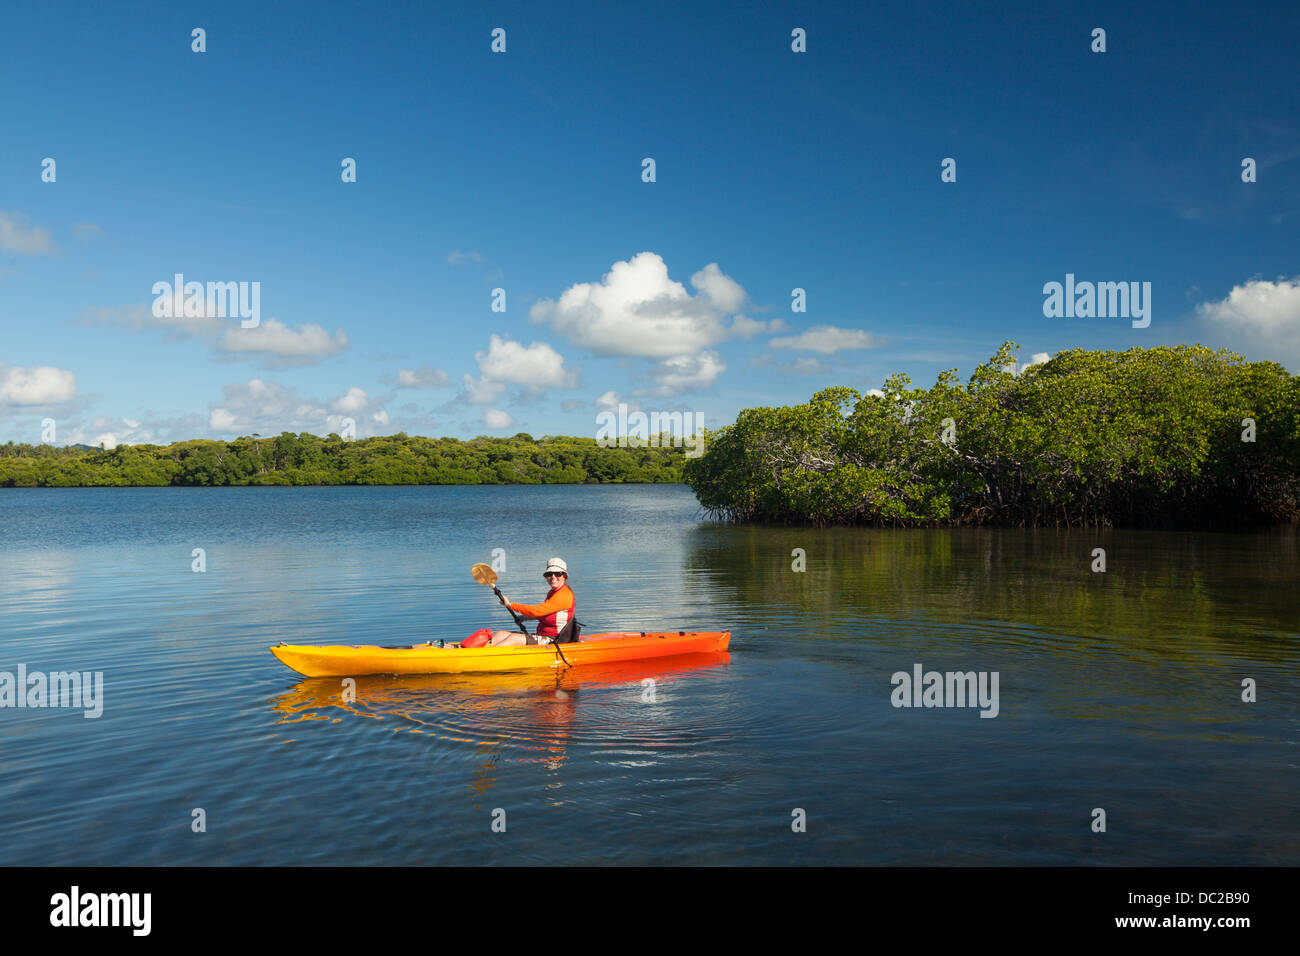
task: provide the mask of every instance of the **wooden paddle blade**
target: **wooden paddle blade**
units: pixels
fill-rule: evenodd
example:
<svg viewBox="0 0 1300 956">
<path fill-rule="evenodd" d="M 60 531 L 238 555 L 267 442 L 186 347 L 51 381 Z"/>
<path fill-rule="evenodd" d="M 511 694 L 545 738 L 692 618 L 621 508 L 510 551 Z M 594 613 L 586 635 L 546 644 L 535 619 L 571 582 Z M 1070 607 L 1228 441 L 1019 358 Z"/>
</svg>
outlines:
<svg viewBox="0 0 1300 956">
<path fill-rule="evenodd" d="M 490 586 L 495 585 L 498 579 L 496 573 L 490 565 L 483 563 L 475 563 L 471 569 L 471 574 L 473 578 L 478 584 Z"/>
</svg>

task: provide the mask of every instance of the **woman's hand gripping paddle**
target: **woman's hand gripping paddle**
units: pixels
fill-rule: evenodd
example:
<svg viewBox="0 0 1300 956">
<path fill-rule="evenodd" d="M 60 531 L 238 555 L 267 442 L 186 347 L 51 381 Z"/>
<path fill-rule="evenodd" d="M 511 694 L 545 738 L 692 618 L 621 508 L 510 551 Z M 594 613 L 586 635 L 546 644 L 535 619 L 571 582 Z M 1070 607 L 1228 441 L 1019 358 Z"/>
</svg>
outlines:
<svg viewBox="0 0 1300 956">
<path fill-rule="evenodd" d="M 476 563 L 471 568 L 471 574 L 476 583 L 487 586 L 491 586 L 494 594 L 497 598 L 509 612 L 517 625 L 524 634 L 529 634 L 522 618 L 518 615 L 504 603 L 501 592 L 496 586 L 498 578 L 495 571 L 490 565 L 483 563 Z M 571 666 L 565 657 L 557 642 L 552 639 L 551 643 L 559 656 L 566 666 Z"/>
</svg>

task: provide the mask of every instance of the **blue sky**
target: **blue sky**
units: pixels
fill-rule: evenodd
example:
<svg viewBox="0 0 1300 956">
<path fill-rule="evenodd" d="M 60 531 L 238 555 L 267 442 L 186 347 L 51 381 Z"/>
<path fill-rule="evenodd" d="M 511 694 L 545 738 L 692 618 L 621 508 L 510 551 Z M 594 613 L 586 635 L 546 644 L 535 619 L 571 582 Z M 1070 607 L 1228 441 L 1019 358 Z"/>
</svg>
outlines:
<svg viewBox="0 0 1300 956">
<path fill-rule="evenodd" d="M 1300 108 L 1294 62 L 1300 8 L 1274 4 L 1187 8 L 1180 4 L 932 4 L 871 9 L 854 4 L 223 4 L 38 5 L 6 12 L 0 58 L 0 440 L 40 441 L 42 420 L 55 420 L 56 442 L 156 442 L 292 430 L 326 434 L 351 417 L 358 435 L 596 434 L 596 413 L 611 405 L 697 412 L 716 427 L 747 406 L 796 403 L 834 383 L 870 389 L 898 370 L 924 386 L 952 366 L 965 378 L 1007 338 L 1020 342 L 1022 363 L 1065 349 L 1204 343 L 1300 369 Z M 1070 273 L 1080 281 L 1151 282 L 1151 324 L 1143 329 L 1124 318 L 1045 318 L 1043 286 Z M 152 286 L 179 273 L 188 281 L 260 283 L 260 326 L 243 331 L 237 318 L 157 319 Z M 941 162 L 956 159 L 957 182 L 940 182 Z M 341 181 L 343 158 L 356 159 L 357 182 Z M 791 311 L 792 288 L 806 289 L 806 312 Z M 792 52 L 792 29 L 806 30 L 807 53 Z M 1106 29 L 1106 52 L 1091 52 L 1093 28 Z M 192 52 L 192 28 L 206 30 L 206 53 Z M 1243 158 L 1255 159 L 1257 182 L 1242 183 Z M 495 27 L 506 30 L 506 53 L 490 51 Z M 654 158 L 656 182 L 642 182 L 643 158 Z M 505 289 L 506 312 L 491 311 L 494 288 Z M 55 159 L 56 181 L 42 182 L 44 158 Z"/>
</svg>

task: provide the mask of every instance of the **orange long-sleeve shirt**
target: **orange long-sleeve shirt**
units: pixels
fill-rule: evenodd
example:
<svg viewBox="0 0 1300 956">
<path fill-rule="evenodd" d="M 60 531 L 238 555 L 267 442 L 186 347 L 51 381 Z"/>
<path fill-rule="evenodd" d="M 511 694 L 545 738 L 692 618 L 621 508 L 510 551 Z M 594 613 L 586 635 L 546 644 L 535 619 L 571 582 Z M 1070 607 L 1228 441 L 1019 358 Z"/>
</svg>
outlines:
<svg viewBox="0 0 1300 956">
<path fill-rule="evenodd" d="M 538 605 L 529 605 L 513 602 L 509 604 L 510 610 L 529 618 L 540 618 L 560 611 L 573 609 L 576 603 L 575 596 L 567 584 L 550 593 L 543 603 Z"/>
</svg>

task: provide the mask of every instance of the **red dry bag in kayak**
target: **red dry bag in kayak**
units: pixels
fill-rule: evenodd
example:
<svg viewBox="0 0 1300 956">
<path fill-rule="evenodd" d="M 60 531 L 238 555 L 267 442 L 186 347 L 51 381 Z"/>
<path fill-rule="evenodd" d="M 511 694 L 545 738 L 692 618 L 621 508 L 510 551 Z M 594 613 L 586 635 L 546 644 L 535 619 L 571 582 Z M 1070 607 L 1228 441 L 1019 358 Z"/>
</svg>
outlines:
<svg viewBox="0 0 1300 956">
<path fill-rule="evenodd" d="M 460 646 L 463 648 L 471 648 L 484 646 L 489 642 L 494 632 L 490 629 L 483 628 L 476 631 L 467 638 L 461 641 Z"/>
</svg>

